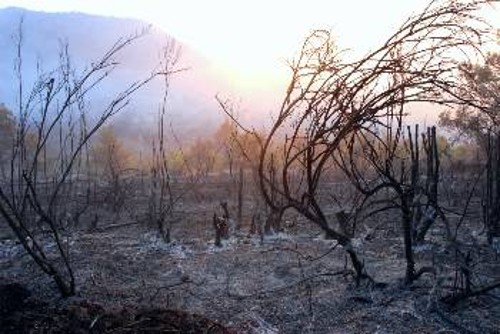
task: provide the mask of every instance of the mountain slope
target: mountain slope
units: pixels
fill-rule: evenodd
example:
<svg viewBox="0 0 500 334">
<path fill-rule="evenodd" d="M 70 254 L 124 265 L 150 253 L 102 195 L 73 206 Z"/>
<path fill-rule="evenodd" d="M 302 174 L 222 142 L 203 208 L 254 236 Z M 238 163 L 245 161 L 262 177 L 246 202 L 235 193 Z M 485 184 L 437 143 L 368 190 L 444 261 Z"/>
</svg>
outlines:
<svg viewBox="0 0 500 334">
<path fill-rule="evenodd" d="M 17 8 L 0 9 L 0 51 L 0 102 L 15 110 L 17 91 L 17 83 L 13 69 L 16 56 L 16 38 L 22 20 L 23 45 L 22 52 L 24 86 L 31 87 L 37 75 L 37 67 L 49 71 L 57 67 L 61 45 L 68 43 L 72 64 L 77 70 L 81 70 L 100 57 L 121 37 L 128 36 L 146 28 L 147 24 L 137 20 L 96 16 L 78 13 L 53 13 L 35 12 Z M 221 116 L 213 97 L 217 91 L 213 76 L 210 72 L 211 62 L 187 46 L 177 41 L 176 45 L 181 48 L 179 67 L 190 68 L 173 78 L 169 95 L 169 118 L 182 137 L 200 128 L 209 129 L 215 126 Z M 152 28 L 146 36 L 137 41 L 123 53 L 119 61 L 123 66 L 89 97 L 90 112 L 97 110 L 108 98 L 122 89 L 129 83 L 147 76 L 158 62 L 165 41 L 173 37 L 167 36 L 158 29 Z M 129 108 L 116 118 L 116 122 L 128 131 L 133 130 L 136 134 L 149 133 L 162 98 L 162 85 L 159 80 L 136 95 Z"/>
</svg>

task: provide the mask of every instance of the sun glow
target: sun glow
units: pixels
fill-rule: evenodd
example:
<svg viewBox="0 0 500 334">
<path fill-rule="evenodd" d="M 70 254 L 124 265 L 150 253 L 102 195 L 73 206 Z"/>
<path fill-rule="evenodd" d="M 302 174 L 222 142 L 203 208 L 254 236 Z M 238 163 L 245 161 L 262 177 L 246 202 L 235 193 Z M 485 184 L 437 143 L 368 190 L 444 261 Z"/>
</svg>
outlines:
<svg viewBox="0 0 500 334">
<path fill-rule="evenodd" d="M 121 17 L 137 18 L 154 24 L 213 60 L 216 67 L 237 80 L 246 82 L 240 84 L 250 86 L 263 82 L 274 84 L 287 76 L 285 61 L 291 59 L 305 36 L 311 29 L 319 28 L 332 29 L 341 48 L 348 48 L 358 51 L 368 49 L 381 42 L 411 14 L 418 12 L 428 4 L 429 0 L 414 0 L 410 1 L 390 0 L 371 1 L 365 0 L 337 1 L 325 0 L 291 1 L 283 0 L 244 0 L 240 1 L 226 0 L 192 0 L 174 1 L 152 0 L 143 1 L 125 0 L 94 0 L 78 1 L 56 0 L 2 0 L 0 7 L 15 6 L 44 11 L 79 11 L 94 14 Z M 500 27 L 500 12 L 496 9 L 486 13 L 494 26 Z"/>
<path fill-rule="evenodd" d="M 165 12 L 154 10 L 145 14 L 150 21 L 196 48 L 217 63 L 219 68 L 242 85 L 250 86 L 261 83 L 274 84 L 285 79 L 288 73 L 286 69 L 286 61 L 292 59 L 305 36 L 313 29 L 331 29 L 337 38 L 340 48 L 348 48 L 361 53 L 384 41 L 407 17 L 422 10 L 430 2 L 426 0 L 402 1 L 387 0 L 375 1 L 355 0 L 341 3 L 327 0 L 312 0 L 305 2 L 292 2 L 280 0 L 227 1 L 223 0 L 203 1 L 187 0 L 172 4 L 172 10 L 179 15 L 169 15 Z M 488 16 L 500 28 L 500 13 L 496 11 Z"/>
<path fill-rule="evenodd" d="M 261 1 L 245 2 L 227 2 L 221 1 L 203 2 L 188 1 L 177 4 L 176 8 L 181 14 L 178 18 L 165 19 L 161 13 L 155 14 L 149 20 L 197 49 L 215 62 L 217 67 L 236 80 L 245 79 L 247 85 L 251 85 L 257 81 L 265 81 L 271 83 L 276 80 L 276 76 L 284 75 L 285 62 L 293 53 L 307 31 L 301 23 L 293 24 L 289 21 L 296 21 L 297 17 L 293 15 L 286 15 L 286 11 L 280 9 L 285 4 L 279 1 L 267 3 Z M 181 23 L 189 17 L 190 25 Z"/>
</svg>

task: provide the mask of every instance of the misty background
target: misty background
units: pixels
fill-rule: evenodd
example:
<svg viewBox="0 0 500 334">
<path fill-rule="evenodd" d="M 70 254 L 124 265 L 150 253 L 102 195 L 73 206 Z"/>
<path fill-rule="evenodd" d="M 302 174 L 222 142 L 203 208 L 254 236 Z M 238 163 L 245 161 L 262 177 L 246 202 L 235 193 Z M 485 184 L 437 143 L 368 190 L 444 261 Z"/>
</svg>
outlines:
<svg viewBox="0 0 500 334">
<path fill-rule="evenodd" d="M 161 60 L 162 49 L 169 41 L 174 42 L 179 51 L 178 69 L 186 69 L 171 77 L 168 93 L 167 118 L 177 137 L 184 141 L 212 134 L 224 117 L 214 96 L 234 99 L 243 120 L 266 119 L 272 104 L 277 102 L 280 95 L 277 91 L 269 88 L 242 90 L 212 61 L 195 50 L 159 29 L 139 20 L 97 16 L 79 13 L 52 13 L 38 12 L 17 8 L 0 9 L 0 50 L 0 76 L 0 102 L 16 113 L 18 100 L 18 81 L 15 74 L 16 40 L 21 24 L 22 34 L 22 70 L 24 95 L 28 95 L 40 71 L 49 72 L 57 68 L 62 47 L 67 43 L 73 68 L 79 73 L 104 54 L 119 39 L 147 29 L 148 33 L 120 53 L 119 68 L 86 97 L 86 111 L 91 115 L 134 81 L 141 80 L 153 71 Z M 119 136 L 128 142 L 143 146 L 149 145 L 151 136 L 164 91 L 163 82 L 159 79 L 134 94 L 128 107 L 113 118 L 112 124 Z"/>
</svg>

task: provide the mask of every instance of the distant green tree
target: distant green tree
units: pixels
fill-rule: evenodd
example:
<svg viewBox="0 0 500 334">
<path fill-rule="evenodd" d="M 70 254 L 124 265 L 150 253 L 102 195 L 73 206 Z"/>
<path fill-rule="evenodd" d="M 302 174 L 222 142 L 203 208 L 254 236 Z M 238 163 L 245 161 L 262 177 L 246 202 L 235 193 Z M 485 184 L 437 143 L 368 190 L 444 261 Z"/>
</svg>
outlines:
<svg viewBox="0 0 500 334">
<path fill-rule="evenodd" d="M 458 131 L 475 141 L 485 156 L 485 170 L 484 191 L 482 200 L 483 204 L 483 217 L 489 239 L 492 243 L 494 238 L 500 238 L 500 115 L 500 53 L 490 53 L 485 58 L 484 63 L 480 64 L 464 63 L 460 68 L 461 84 L 454 96 L 463 104 L 455 112 L 447 111 L 440 115 L 440 124 Z"/>
<path fill-rule="evenodd" d="M 97 169 L 99 176 L 105 180 L 108 189 L 107 202 L 111 204 L 112 209 L 116 214 L 121 210 L 124 204 L 126 195 L 124 177 L 126 171 L 131 169 L 133 160 L 132 154 L 123 142 L 119 137 L 116 131 L 112 126 L 108 125 L 103 127 L 97 137 L 97 141 L 93 144 L 92 149 L 93 162 Z"/>
<path fill-rule="evenodd" d="M 236 140 L 235 139 L 238 134 L 238 129 L 236 125 L 231 120 L 227 118 L 219 127 L 216 132 L 214 138 L 216 144 L 222 148 L 224 157 L 223 158 L 225 165 L 229 170 L 230 175 L 233 175 L 234 170 L 237 158 L 237 153 L 238 149 Z"/>
<path fill-rule="evenodd" d="M 102 128 L 97 138 L 97 140 L 92 147 L 92 154 L 94 159 L 94 163 L 99 170 L 100 174 L 105 177 L 108 182 L 113 182 L 113 180 L 119 179 L 125 170 L 132 168 L 132 154 L 118 136 L 117 132 L 113 127 L 108 125 Z"/>
<path fill-rule="evenodd" d="M 489 132 L 498 133 L 500 130 L 500 53 L 491 53 L 486 56 L 484 63 L 480 64 L 465 63 L 460 66 L 461 85 L 456 92 L 456 96 L 461 100 L 462 104 L 460 107 L 454 110 L 448 110 L 440 114 L 440 125 L 444 126 L 457 131 L 461 134 L 476 141 L 481 147 L 485 148 L 487 143 L 487 135 Z"/>
</svg>

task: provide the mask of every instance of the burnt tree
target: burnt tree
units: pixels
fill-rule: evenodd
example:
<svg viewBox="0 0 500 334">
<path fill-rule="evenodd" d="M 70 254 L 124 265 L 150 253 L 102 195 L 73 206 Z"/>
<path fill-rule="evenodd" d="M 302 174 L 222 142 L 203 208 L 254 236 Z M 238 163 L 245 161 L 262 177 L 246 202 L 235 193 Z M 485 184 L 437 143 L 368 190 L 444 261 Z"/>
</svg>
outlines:
<svg viewBox="0 0 500 334">
<path fill-rule="evenodd" d="M 272 210 L 294 209 L 325 232 L 326 236 L 337 240 L 349 254 L 358 281 L 368 276 L 351 238 L 332 226 L 324 210 L 331 204 L 321 199 L 318 190 L 326 171 L 333 167 L 340 148 L 345 141 L 353 140 L 355 144 L 360 136 L 370 133 L 376 136 L 374 128 L 387 118 L 402 111 L 407 104 L 414 102 L 444 102 L 441 93 L 456 85 L 455 72 L 460 61 L 454 59 L 458 49 L 464 56 L 476 51 L 482 36 L 480 21 L 475 15 L 478 9 L 489 1 L 456 1 L 450 2 L 432 1 L 421 13 L 411 17 L 380 46 L 357 60 L 346 60 L 342 51 L 337 49 L 330 33 L 323 30 L 314 31 L 306 38 L 296 59 L 290 63 L 291 79 L 286 93 L 271 129 L 261 140 L 261 151 L 258 172 L 263 197 Z M 272 156 L 277 154 L 277 146 L 283 162 L 276 174 L 276 183 L 267 167 Z M 276 202 L 272 197 L 277 193 L 280 200 Z M 406 218 L 410 221 L 411 212 L 405 212 Z M 413 277 L 414 270 L 410 268 L 409 276 Z M 410 202 L 403 207 L 412 207 Z M 408 237 L 411 241 L 411 229 Z"/>
<path fill-rule="evenodd" d="M 104 83 L 105 79 L 114 71 L 121 67 L 117 60 L 125 49 L 129 47 L 147 32 L 141 32 L 119 40 L 101 57 L 80 73 L 72 68 L 68 45 L 62 47 L 60 65 L 51 72 L 39 72 L 32 89 L 27 90 L 23 76 L 23 32 L 21 23 L 16 41 L 17 49 L 15 72 L 17 79 L 18 105 L 15 110 L 16 118 L 16 132 L 11 151 L 7 158 L 9 162 L 7 176 L 0 178 L 0 216 L 13 232 L 27 253 L 43 272 L 52 278 L 63 298 L 75 294 L 75 278 L 70 253 L 70 231 L 65 231 L 64 227 L 66 218 L 71 212 L 71 200 L 75 201 L 76 192 L 71 179 L 78 173 L 91 139 L 114 115 L 126 107 L 134 94 L 157 77 L 171 74 L 159 71 L 152 72 L 143 79 L 127 84 L 124 89 L 109 97 L 101 109 L 95 111 L 95 121 L 89 121 L 85 100 Z M 57 159 L 47 160 L 49 147 L 56 152 Z M 46 245 L 52 241 L 56 246 L 53 251 Z"/>
</svg>

